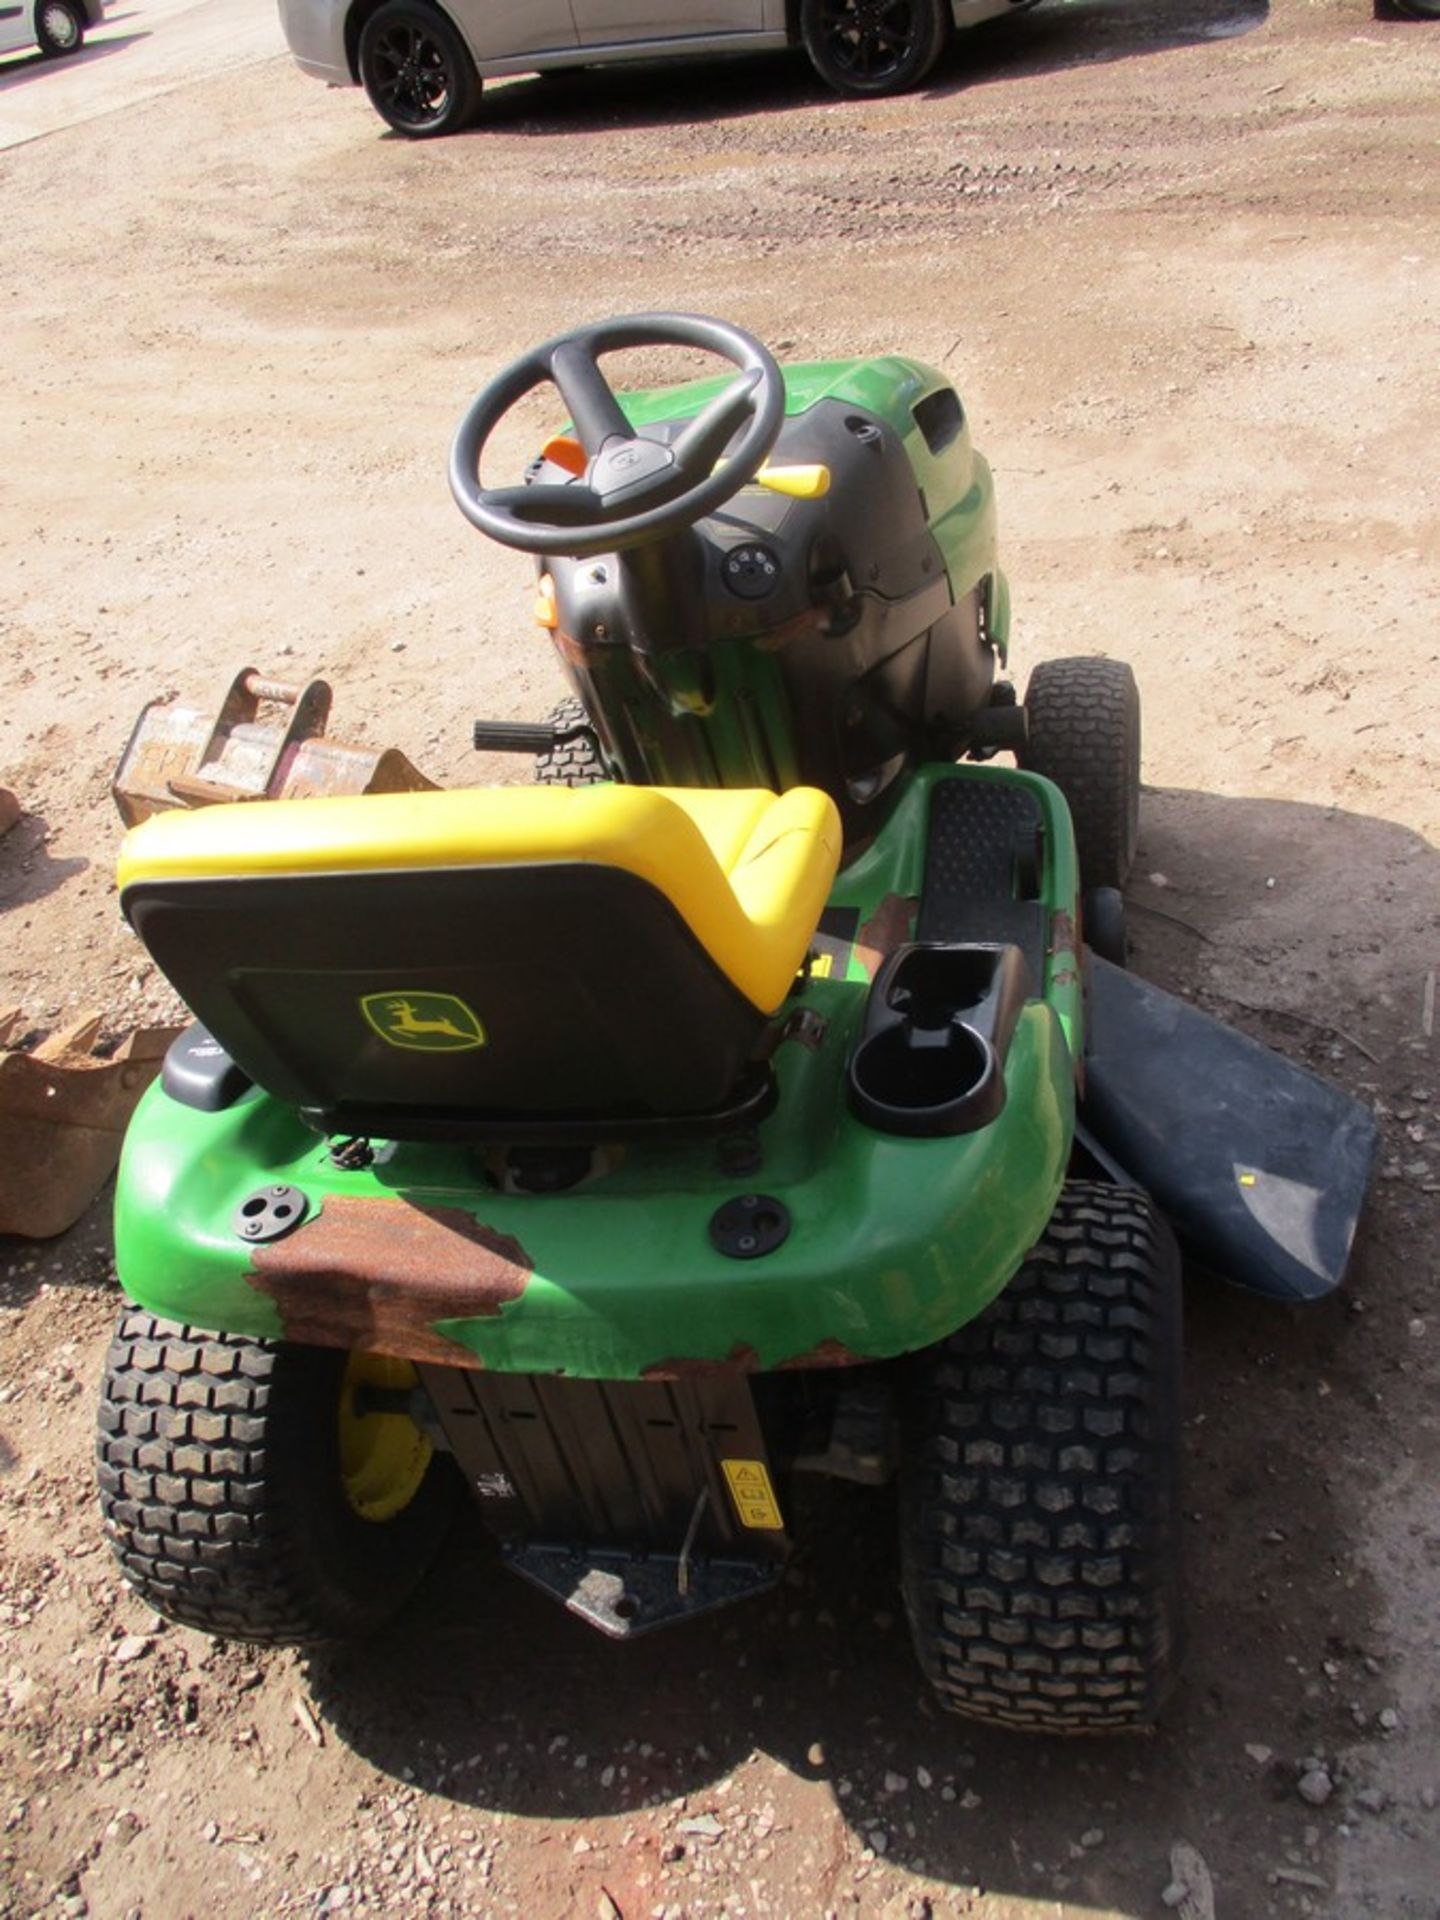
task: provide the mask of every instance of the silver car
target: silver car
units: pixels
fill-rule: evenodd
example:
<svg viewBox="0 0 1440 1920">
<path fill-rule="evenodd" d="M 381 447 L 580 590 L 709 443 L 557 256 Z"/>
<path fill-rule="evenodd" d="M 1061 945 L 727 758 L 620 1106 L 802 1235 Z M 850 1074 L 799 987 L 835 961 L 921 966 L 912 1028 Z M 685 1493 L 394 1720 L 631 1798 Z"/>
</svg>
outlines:
<svg viewBox="0 0 1440 1920">
<path fill-rule="evenodd" d="M 281 22 L 290 47 L 303 71 L 338 85 L 362 84 L 379 115 L 395 130 L 415 138 L 454 132 L 474 119 L 485 77 L 612 62 L 765 51 L 802 44 L 820 77 L 841 93 L 880 96 L 916 85 L 938 60 L 952 27 L 964 27 L 1035 4 L 1037 0 L 443 0 L 278 0 Z"/>
<path fill-rule="evenodd" d="M 77 52 L 82 46 L 86 29 L 101 24 L 104 8 L 103 0 L 0 0 L 0 55 L 36 45 L 44 56 L 55 57 Z"/>
</svg>

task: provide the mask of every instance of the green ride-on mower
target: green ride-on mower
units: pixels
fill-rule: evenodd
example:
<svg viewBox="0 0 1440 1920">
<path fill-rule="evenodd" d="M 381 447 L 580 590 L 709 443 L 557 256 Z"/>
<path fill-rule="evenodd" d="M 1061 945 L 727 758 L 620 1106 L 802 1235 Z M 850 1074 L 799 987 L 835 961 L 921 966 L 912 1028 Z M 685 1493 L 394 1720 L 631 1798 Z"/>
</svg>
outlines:
<svg viewBox="0 0 1440 1920">
<path fill-rule="evenodd" d="M 1020 702 L 1005 679 L 1010 599 L 997 560 L 992 481 L 949 381 L 904 357 L 779 366 L 754 338 L 720 321 L 665 314 L 612 320 L 548 341 L 486 386 L 461 423 L 450 462 L 456 500 L 478 529 L 539 560 L 538 603 L 575 696 L 547 725 L 477 724 L 476 744 L 537 755 L 538 781 L 492 788 L 275 801 L 160 814 L 129 834 L 119 868 L 124 913 L 196 1017 L 131 1124 L 118 1184 L 115 1247 L 128 1306 L 109 1354 L 100 1408 L 99 1471 L 106 1527 L 129 1580 L 165 1616 L 225 1637 L 301 1645 L 373 1629 L 416 1587 L 466 1485 L 508 1565 L 612 1636 L 633 1636 L 773 1586 L 790 1551 L 795 1482 L 806 1473 L 897 1487 L 900 1584 L 919 1661 L 944 1708 L 1036 1731 L 1130 1730 L 1156 1715 L 1178 1663 L 1180 1239 L 1231 1280 L 1284 1300 L 1319 1296 L 1340 1280 L 1367 1179 L 1373 1123 L 1348 1097 L 1126 972 L 1120 893 L 1137 844 L 1140 708 L 1130 668 L 1103 657 L 1043 663 Z M 570 417 L 516 486 L 482 484 L 481 455 L 509 410 L 548 381 Z M 722 378 L 647 392 L 614 392 L 600 359 L 634 347 L 703 348 L 734 364 Z"/>
</svg>

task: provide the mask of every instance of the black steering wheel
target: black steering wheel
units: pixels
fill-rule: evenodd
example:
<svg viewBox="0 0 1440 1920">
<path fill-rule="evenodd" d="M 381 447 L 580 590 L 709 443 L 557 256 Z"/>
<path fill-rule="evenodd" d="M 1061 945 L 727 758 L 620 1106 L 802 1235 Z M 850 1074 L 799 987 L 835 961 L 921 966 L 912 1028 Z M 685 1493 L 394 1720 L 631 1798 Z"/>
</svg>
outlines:
<svg viewBox="0 0 1440 1920">
<path fill-rule="evenodd" d="M 451 491 L 469 522 L 506 546 L 534 554 L 590 555 L 648 544 L 700 520 L 751 481 L 775 443 L 783 420 L 786 390 L 780 368 L 763 344 L 739 328 L 714 318 L 679 314 L 639 314 L 607 320 L 557 336 L 517 360 L 482 390 L 464 415 L 452 444 L 449 467 Z M 712 352 L 741 369 L 669 444 L 633 429 L 597 362 L 604 353 L 649 346 L 693 347 Z M 546 381 L 558 388 L 588 462 L 583 476 L 566 483 L 487 488 L 480 481 L 480 458 L 497 426 L 521 398 Z M 721 466 L 717 465 L 738 431 L 740 438 Z"/>
</svg>

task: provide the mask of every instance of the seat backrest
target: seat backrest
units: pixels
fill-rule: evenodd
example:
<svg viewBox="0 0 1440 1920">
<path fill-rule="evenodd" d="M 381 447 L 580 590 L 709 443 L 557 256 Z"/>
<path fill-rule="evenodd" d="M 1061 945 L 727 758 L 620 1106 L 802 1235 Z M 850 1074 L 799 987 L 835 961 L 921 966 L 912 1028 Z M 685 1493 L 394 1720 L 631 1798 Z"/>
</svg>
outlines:
<svg viewBox="0 0 1440 1920">
<path fill-rule="evenodd" d="M 687 1115 L 724 1105 L 807 950 L 838 851 L 838 821 L 822 795 L 818 809 L 767 794 L 671 795 L 661 790 L 598 787 L 576 790 L 532 788 L 237 806 L 158 816 L 128 837 L 121 869 L 122 906 L 154 958 L 205 1027 L 261 1087 L 301 1108 L 321 1128 L 405 1137 L 472 1130 L 477 1119 Z"/>
</svg>

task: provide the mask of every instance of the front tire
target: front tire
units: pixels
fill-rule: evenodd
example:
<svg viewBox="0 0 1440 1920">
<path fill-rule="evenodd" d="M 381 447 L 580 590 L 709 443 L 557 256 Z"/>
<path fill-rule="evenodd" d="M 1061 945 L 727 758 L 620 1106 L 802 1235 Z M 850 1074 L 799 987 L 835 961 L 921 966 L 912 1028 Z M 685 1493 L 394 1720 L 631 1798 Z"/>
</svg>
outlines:
<svg viewBox="0 0 1440 1920">
<path fill-rule="evenodd" d="M 367 19 L 360 38 L 358 63 L 361 81 L 373 107 L 392 129 L 410 138 L 438 137 L 461 130 L 475 118 L 481 97 L 481 81 L 464 41 L 445 15 L 420 0 L 390 0 Z"/>
<path fill-rule="evenodd" d="M 45 57 L 58 57 L 78 52 L 83 44 L 87 17 L 75 0 L 43 0 L 35 14 L 36 43 Z"/>
<path fill-rule="evenodd" d="M 1050 778 L 1061 788 L 1073 818 L 1082 889 L 1124 888 L 1138 845 L 1141 759 L 1141 707 L 1135 677 L 1127 662 L 1083 655 L 1040 663 L 1030 676 L 1025 697 L 1028 742 L 1017 758 L 1022 767 Z"/>
<path fill-rule="evenodd" d="M 838 93 L 871 97 L 900 92 L 918 85 L 934 66 L 947 42 L 951 18 L 944 0 L 800 0 L 800 33 L 805 50 L 819 77 Z"/>
<path fill-rule="evenodd" d="M 567 739 L 537 755 L 534 764 L 534 780 L 540 784 L 553 784 L 575 787 L 602 781 L 608 777 L 583 702 L 573 697 L 562 701 L 549 716 L 551 726 L 585 728 Z"/>
<path fill-rule="evenodd" d="M 359 1388 L 403 1385 L 414 1376 L 406 1363 L 281 1342 L 202 1332 L 134 1310 L 124 1313 L 107 1356 L 98 1417 L 98 1474 L 104 1527 L 131 1586 L 164 1617 L 223 1638 L 277 1645 L 305 1645 L 362 1635 L 382 1625 L 417 1585 L 449 1524 L 457 1478 L 405 1414 L 357 1409 Z"/>
<path fill-rule="evenodd" d="M 1066 1187 L 1044 1237 L 1008 1287 L 982 1316 L 915 1360 L 901 1465 L 902 1585 L 917 1655 L 943 1709 L 994 1724 L 1046 1733 L 1132 1732 L 1152 1722 L 1175 1676 L 1179 1645 L 1180 1296 L 1178 1254 L 1168 1229 L 1144 1194 L 1075 1181 Z"/>
</svg>

